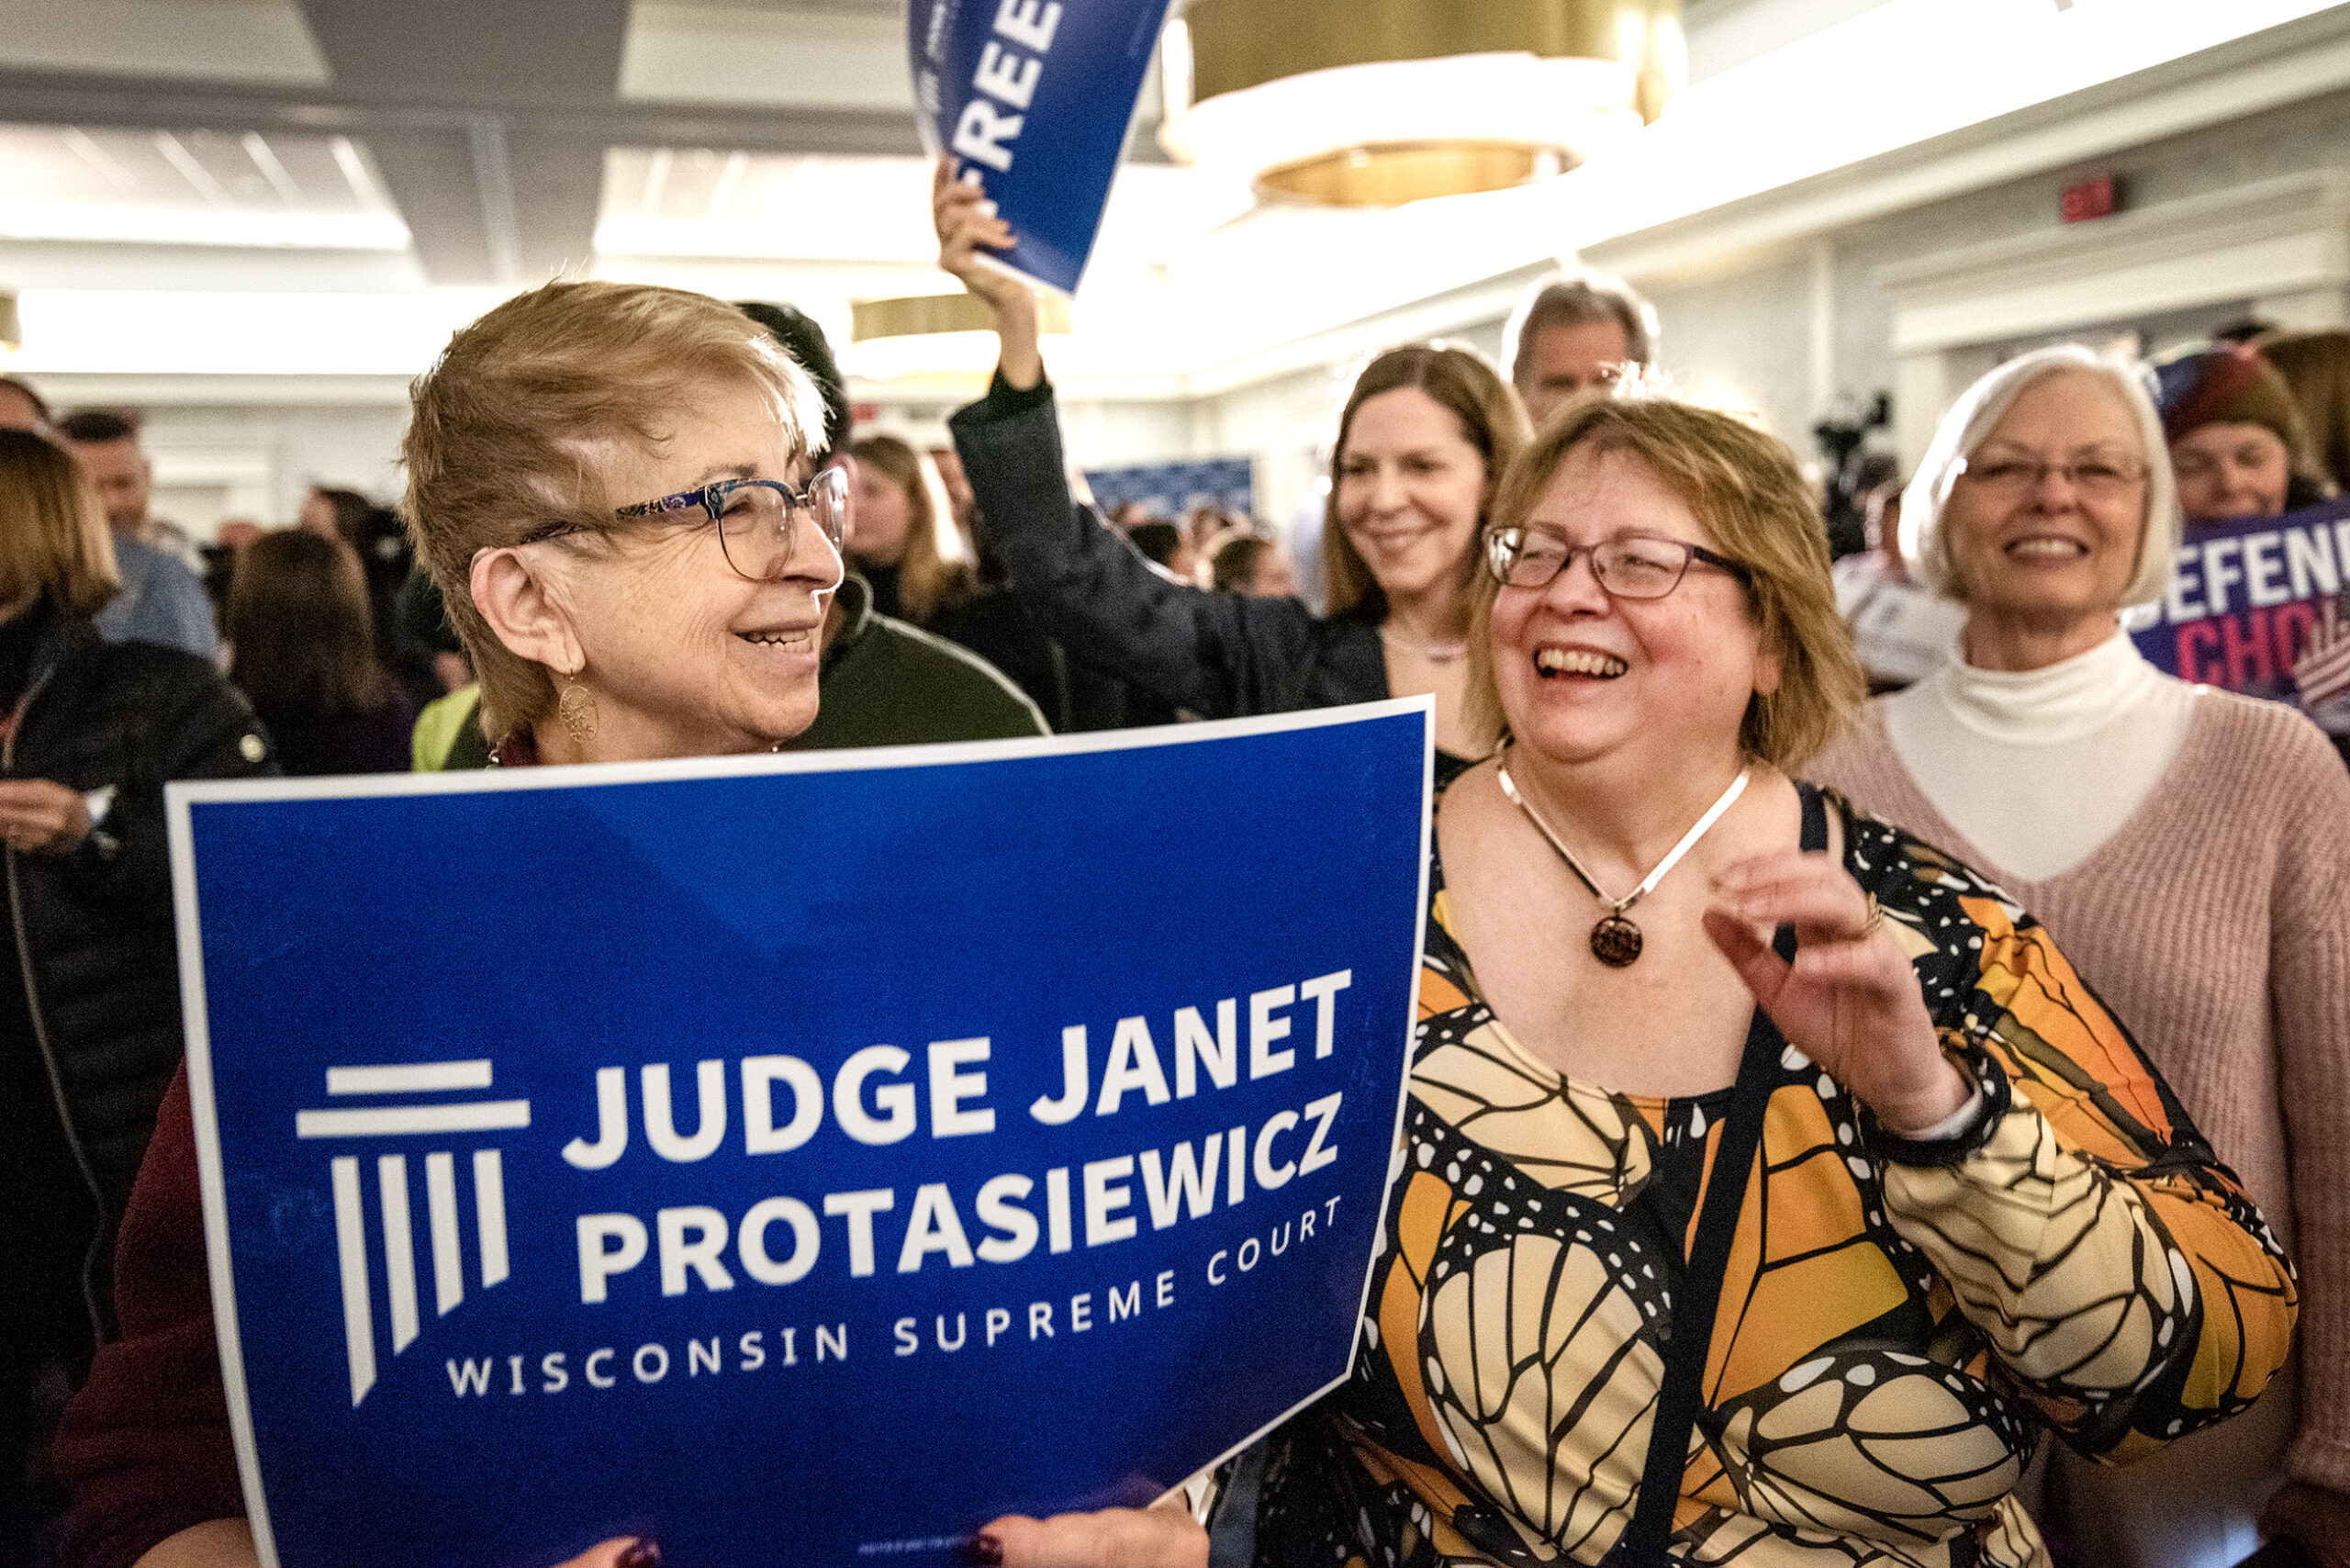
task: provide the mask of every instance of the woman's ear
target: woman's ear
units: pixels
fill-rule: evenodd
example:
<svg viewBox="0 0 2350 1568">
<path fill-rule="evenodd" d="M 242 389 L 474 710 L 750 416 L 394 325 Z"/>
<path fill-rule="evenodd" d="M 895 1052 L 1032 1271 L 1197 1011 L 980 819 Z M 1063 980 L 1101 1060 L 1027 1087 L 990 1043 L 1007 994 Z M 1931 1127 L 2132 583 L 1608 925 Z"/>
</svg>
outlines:
<svg viewBox="0 0 2350 1568">
<path fill-rule="evenodd" d="M 474 603 L 493 633 L 510 653 L 563 675 L 584 668 L 585 654 L 571 618 L 544 562 L 531 559 L 520 546 L 511 546 L 478 552 L 472 564 L 468 586 Z"/>
</svg>

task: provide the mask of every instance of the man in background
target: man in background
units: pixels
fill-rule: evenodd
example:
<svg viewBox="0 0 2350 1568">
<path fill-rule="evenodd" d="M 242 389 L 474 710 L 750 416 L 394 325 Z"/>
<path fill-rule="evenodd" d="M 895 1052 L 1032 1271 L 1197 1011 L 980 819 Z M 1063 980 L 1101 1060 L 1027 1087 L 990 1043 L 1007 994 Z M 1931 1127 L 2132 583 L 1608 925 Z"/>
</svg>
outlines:
<svg viewBox="0 0 2350 1568">
<path fill-rule="evenodd" d="M 74 456 L 97 492 L 111 524 L 122 590 L 95 619 L 98 631 L 111 642 L 142 641 L 177 647 L 209 660 L 217 660 L 219 646 L 211 607 L 199 577 L 185 564 L 149 541 L 152 468 L 140 445 L 137 426 L 118 411 L 93 409 L 69 414 L 57 428 L 63 445 Z"/>
<path fill-rule="evenodd" d="M 1567 406 L 1593 395 L 1602 395 L 1628 371 L 1643 370 L 1651 364 L 1656 315 L 1649 303 L 1623 282 L 1585 274 L 1538 285 L 1520 303 L 1505 332 L 1505 356 L 1509 362 L 1512 380 L 1537 430 Z"/>
</svg>

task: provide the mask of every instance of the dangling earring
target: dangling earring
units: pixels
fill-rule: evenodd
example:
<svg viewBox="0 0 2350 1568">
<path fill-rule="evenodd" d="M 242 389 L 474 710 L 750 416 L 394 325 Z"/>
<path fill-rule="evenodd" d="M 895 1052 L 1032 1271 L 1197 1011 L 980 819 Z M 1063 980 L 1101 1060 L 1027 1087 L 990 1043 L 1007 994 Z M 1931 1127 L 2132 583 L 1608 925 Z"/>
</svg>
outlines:
<svg viewBox="0 0 2350 1568">
<path fill-rule="evenodd" d="M 566 685 L 559 699 L 558 716 L 573 743 L 583 745 L 596 736 L 599 722 L 598 707 L 594 696 L 577 680 L 578 671 L 565 676 Z"/>
</svg>

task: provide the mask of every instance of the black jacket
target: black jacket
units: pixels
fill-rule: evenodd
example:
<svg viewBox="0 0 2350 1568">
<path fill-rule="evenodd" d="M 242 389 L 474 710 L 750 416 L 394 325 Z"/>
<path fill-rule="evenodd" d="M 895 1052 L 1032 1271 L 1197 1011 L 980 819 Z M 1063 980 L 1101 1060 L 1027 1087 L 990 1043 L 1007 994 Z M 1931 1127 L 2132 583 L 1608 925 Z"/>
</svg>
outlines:
<svg viewBox="0 0 2350 1568">
<path fill-rule="evenodd" d="M 22 970 L 34 1034 L 71 1146 L 100 1215 L 84 1288 L 100 1337 L 111 1334 L 111 1241 L 152 1128 L 157 1107 L 183 1054 L 182 1012 L 162 794 L 165 780 L 274 775 L 267 742 L 245 700 L 208 663 L 183 652 L 144 643 L 106 644 L 88 625 L 58 622 L 44 639 L 14 726 L 0 752 L 0 771 L 12 779 L 50 779 L 92 797 L 96 827 L 77 851 L 62 856 L 6 851 L 5 860 L 15 957 Z"/>
<path fill-rule="evenodd" d="M 1043 630 L 1076 657 L 1102 666 L 1174 705 L 1209 719 L 1285 712 L 1386 699 L 1390 694 L 1376 601 L 1337 617 L 1317 618 L 1299 599 L 1248 598 L 1183 586 L 1162 577 L 1124 540 L 1070 498 L 1050 386 L 1014 392 L 998 377 L 987 398 L 956 412 L 949 423 L 979 509 L 1008 568 L 1013 586 Z"/>
</svg>

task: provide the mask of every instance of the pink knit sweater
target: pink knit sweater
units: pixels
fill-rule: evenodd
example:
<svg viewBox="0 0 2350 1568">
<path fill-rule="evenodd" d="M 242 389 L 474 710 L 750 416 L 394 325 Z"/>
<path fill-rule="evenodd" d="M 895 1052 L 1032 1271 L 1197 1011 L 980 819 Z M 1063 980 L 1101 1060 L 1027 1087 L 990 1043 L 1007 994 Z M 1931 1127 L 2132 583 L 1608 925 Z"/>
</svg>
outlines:
<svg viewBox="0 0 2350 1568">
<path fill-rule="evenodd" d="M 1805 771 L 1873 814 L 1905 826 L 1998 881 L 2041 921 L 2171 1084 L 2194 1122 L 2266 1215 L 2300 1268 L 2302 1412 L 2288 1467 L 2296 1478 L 2350 1492 L 2350 775 L 2315 726 L 2286 706 L 2204 690 L 2178 756 L 2155 790 L 2109 840 L 2075 868 L 2041 881 L 2014 878 L 1986 859 L 1934 809 L 1893 750 L 1880 704 L 1871 704 L 1859 729 Z"/>
</svg>

